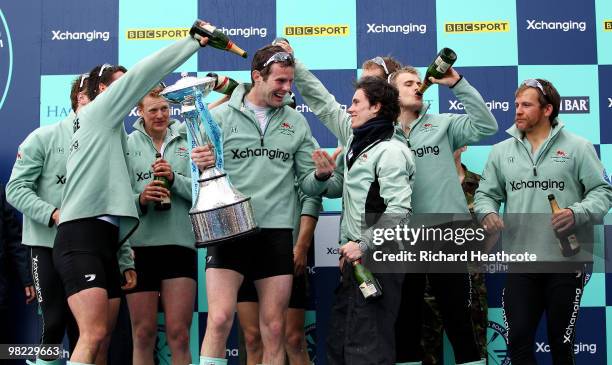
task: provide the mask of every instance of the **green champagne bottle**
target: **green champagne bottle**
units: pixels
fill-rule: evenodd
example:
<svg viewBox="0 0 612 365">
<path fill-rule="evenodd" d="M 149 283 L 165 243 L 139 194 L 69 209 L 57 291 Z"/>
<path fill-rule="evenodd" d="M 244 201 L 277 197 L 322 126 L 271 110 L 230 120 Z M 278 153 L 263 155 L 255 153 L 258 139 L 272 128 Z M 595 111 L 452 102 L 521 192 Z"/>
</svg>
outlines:
<svg viewBox="0 0 612 365">
<path fill-rule="evenodd" d="M 227 95 L 231 95 L 234 90 L 238 85 L 238 82 L 231 78 L 223 75 L 219 75 L 215 73 L 209 73 L 205 76 L 215 78 L 215 85 L 213 89 L 215 91 Z"/>
<path fill-rule="evenodd" d="M 432 84 L 428 77 L 432 77 L 438 79 L 442 78 L 447 71 L 455 62 L 457 58 L 456 53 L 452 49 L 448 48 L 443 48 L 438 54 L 435 59 L 430 65 L 427 70 L 421 86 L 417 92 L 417 94 L 422 95 Z"/>
<path fill-rule="evenodd" d="M 194 23 L 190 30 L 190 34 L 193 38 L 196 35 L 209 38 L 208 45 L 218 49 L 225 50 L 236 54 L 244 58 L 247 58 L 247 52 L 242 49 L 230 40 L 227 35 L 226 35 L 214 26 L 198 19 Z"/>
<path fill-rule="evenodd" d="M 169 196 L 167 196 L 161 199 L 163 200 L 155 202 L 154 207 L 155 210 L 161 210 L 159 211 L 168 210 L 171 208 L 171 200 Z M 170 190 L 170 184 L 168 180 L 165 176 L 155 176 L 153 180 L 157 180 L 162 181 L 163 185 L 162 186 L 167 189 Z M 156 161 L 162 157 L 160 153 L 158 151 L 155 156 Z"/>
<path fill-rule="evenodd" d="M 559 244 L 563 257 L 570 257 L 575 255 L 579 253 L 581 247 L 574 230 L 571 229 L 562 233 L 555 230 L 555 234 L 559 242 Z M 553 214 L 561 210 L 561 208 L 559 207 L 554 194 L 549 194 L 548 198 L 551 208 Z"/>
<path fill-rule="evenodd" d="M 370 271 L 362 264 L 360 259 L 353 261 L 353 266 L 355 278 L 362 293 L 365 299 L 373 299 L 382 296 L 382 289 L 378 281 Z"/>
</svg>

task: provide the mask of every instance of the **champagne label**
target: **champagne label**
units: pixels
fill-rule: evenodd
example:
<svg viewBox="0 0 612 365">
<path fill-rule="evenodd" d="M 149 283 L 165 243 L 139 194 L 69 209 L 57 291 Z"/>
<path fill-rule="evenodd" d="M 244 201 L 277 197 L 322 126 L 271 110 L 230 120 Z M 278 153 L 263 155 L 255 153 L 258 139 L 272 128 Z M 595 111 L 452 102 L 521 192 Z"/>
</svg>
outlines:
<svg viewBox="0 0 612 365">
<path fill-rule="evenodd" d="M 208 32 L 210 32 L 210 34 L 214 34 L 213 33 L 216 29 L 216 27 L 214 25 L 210 24 L 206 24 L 200 23 L 200 26 Z"/>
<path fill-rule="evenodd" d="M 376 294 L 377 290 L 375 285 L 371 282 L 370 281 L 366 281 L 359 285 L 359 287 L 364 297 L 367 298 L 371 296 Z"/>
<path fill-rule="evenodd" d="M 443 74 L 447 72 L 447 71 L 450 66 L 450 64 L 443 61 L 441 57 L 439 55 L 434 62 L 437 71 Z"/>
<path fill-rule="evenodd" d="M 580 245 L 575 234 L 572 234 L 567 237 L 569 243 L 572 250 L 576 250 Z"/>
</svg>

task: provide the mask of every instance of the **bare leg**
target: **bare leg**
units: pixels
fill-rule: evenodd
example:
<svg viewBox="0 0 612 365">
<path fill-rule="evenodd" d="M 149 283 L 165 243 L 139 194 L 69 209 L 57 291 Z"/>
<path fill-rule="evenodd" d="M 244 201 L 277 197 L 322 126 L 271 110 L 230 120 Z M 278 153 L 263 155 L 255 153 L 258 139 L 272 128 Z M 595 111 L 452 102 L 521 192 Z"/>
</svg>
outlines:
<svg viewBox="0 0 612 365">
<path fill-rule="evenodd" d="M 155 342 L 157 335 L 157 316 L 159 292 L 155 291 L 147 291 L 145 292 L 139 292 L 128 294 L 127 298 L 131 321 L 133 344 L 133 365 L 154 365 L 154 352 Z"/>
<path fill-rule="evenodd" d="M 285 360 L 284 341 L 285 321 L 290 295 L 293 277 L 292 275 L 279 275 L 263 279 L 254 281 L 258 292 L 260 307 L 259 319 L 261 335 L 264 348 L 263 363 L 270 365 L 284 365 Z"/>
<path fill-rule="evenodd" d="M 257 302 L 241 302 L 237 304 L 238 316 L 242 330 L 244 334 L 247 357 L 246 361 L 247 365 L 252 365 L 261 364 L 263 359 L 263 349 L 261 340 L 261 336 L 259 328 L 259 306 Z"/>
<path fill-rule="evenodd" d="M 106 289 L 94 287 L 80 291 L 70 296 L 67 300 L 70 308 L 77 322 L 79 329 L 79 338 L 76 345 L 70 360 L 74 362 L 78 362 L 92 364 L 95 360 L 101 345 L 108 332 L 109 303 Z"/>
<path fill-rule="evenodd" d="M 287 312 L 286 334 L 285 349 L 289 359 L 289 363 L 292 365 L 310 365 L 310 360 L 308 354 L 304 330 L 304 325 L 305 311 L 302 309 L 289 308 Z"/>
<path fill-rule="evenodd" d="M 172 365 L 188 365 L 191 361 L 191 356 L 189 346 L 189 332 L 192 321 L 196 290 L 196 283 L 193 279 L 185 277 L 163 280 L 161 288 L 161 296 L 165 314 L 166 334 L 168 343 L 172 356 Z"/>
</svg>

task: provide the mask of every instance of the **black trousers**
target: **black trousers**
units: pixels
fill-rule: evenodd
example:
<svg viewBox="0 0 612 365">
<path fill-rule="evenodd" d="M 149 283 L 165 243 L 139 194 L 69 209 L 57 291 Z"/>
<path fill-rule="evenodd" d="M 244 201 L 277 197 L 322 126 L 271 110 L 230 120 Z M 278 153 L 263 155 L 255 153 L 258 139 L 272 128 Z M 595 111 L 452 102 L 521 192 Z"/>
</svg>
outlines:
<svg viewBox="0 0 612 365">
<path fill-rule="evenodd" d="M 332 308 L 330 323 L 330 329 L 327 340 L 327 362 L 331 365 L 347 364 L 352 365 L 387 365 L 395 363 L 395 350 L 394 325 L 399 308 L 401 287 L 404 274 L 375 274 L 382 288 L 383 295 L 373 300 L 366 300 L 359 289 L 353 273 L 353 267 L 349 264 L 345 264 L 342 274 L 342 280 L 335 292 L 335 301 Z"/>
<path fill-rule="evenodd" d="M 42 325 L 41 344 L 60 344 L 63 342 L 64 334 L 67 333 L 70 350 L 71 354 L 79 336 L 77 324 L 68 306 L 65 296 L 64 288 L 61 280 L 57 272 L 54 267 L 51 248 L 35 246 L 31 247 L 32 275 L 37 293 L 37 299 L 41 310 Z M 43 359 L 53 359 L 42 356 Z"/>
<path fill-rule="evenodd" d="M 401 298 L 401 304 L 395 330 L 397 362 L 415 362 L 422 361 L 424 356 L 421 343 L 422 329 L 422 313 L 424 302 L 424 293 L 426 274 L 440 310 L 443 326 L 453 347 L 456 363 L 459 364 L 481 360 L 472 321 L 471 308 L 471 281 L 468 273 L 407 273 L 403 282 Z"/>
<path fill-rule="evenodd" d="M 546 313 L 548 338 L 554 365 L 569 364 L 574 365 L 574 350 L 575 328 L 586 277 L 584 272 L 574 273 L 512 273 L 508 274 L 503 294 L 503 303 L 504 315 L 508 332 L 510 357 L 513 365 L 528 365 L 537 364 L 534 352 L 535 336 L 537 328 L 543 314 Z"/>
</svg>

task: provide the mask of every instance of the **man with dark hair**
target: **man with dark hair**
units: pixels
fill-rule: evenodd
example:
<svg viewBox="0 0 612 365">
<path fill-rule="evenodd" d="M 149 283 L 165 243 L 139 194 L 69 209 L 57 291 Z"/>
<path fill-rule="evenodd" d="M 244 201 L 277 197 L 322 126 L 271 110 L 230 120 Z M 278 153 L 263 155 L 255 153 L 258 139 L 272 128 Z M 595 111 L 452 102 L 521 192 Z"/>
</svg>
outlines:
<svg viewBox="0 0 612 365">
<path fill-rule="evenodd" d="M 206 275 L 208 303 L 208 321 L 200 359 L 200 364 L 226 364 L 225 347 L 234 316 L 238 289 L 245 278 L 254 281 L 260 304 L 260 327 L 263 345 L 263 364 L 284 364 L 285 354 L 283 344 L 285 320 L 291 287 L 293 270 L 292 233 L 296 200 L 294 184 L 296 177 L 302 192 L 312 196 L 320 194 L 325 188 L 327 176 L 315 176 L 315 168 L 311 158 L 315 145 L 308 123 L 300 113 L 290 108 L 288 93 L 293 82 L 294 64 L 293 56 L 277 46 L 266 46 L 257 51 L 253 59 L 251 74 L 253 84 L 242 84 L 236 87 L 229 102 L 215 109 L 211 113 L 223 131 L 225 170 L 238 190 L 251 198 L 256 220 L 261 229 L 260 233 L 208 248 Z M 193 149 L 192 158 L 200 168 L 206 167 L 211 157 L 210 150 L 202 147 Z"/>
<path fill-rule="evenodd" d="M 564 124 L 557 119 L 560 103 L 559 93 L 549 81 L 542 79 L 528 79 L 523 82 L 515 93 L 515 124 L 507 130 L 511 137 L 493 146 L 475 196 L 475 211 L 479 216 L 484 229 L 492 234 L 504 229 L 504 222 L 498 215 L 501 203 L 505 203 L 504 214 L 508 223 L 515 225 L 509 217 L 529 213 L 527 220 L 536 220 L 540 214 L 550 214 L 549 194 L 553 194 L 562 209 L 552 214 L 550 226 L 526 228 L 522 226 L 503 241 L 505 252 L 528 252 L 537 256 L 538 261 L 556 264 L 554 269 L 536 272 L 525 264 L 510 264 L 502 300 L 508 336 L 510 358 L 513 364 L 536 364 L 534 346 L 536 330 L 542 316 L 546 312 L 549 343 L 554 364 L 574 364 L 575 319 L 577 318 L 584 285 L 588 275 L 584 263 L 593 260 L 586 250 L 571 257 L 563 257 L 554 231 L 562 235 L 574 231 L 579 241 L 584 243 L 593 242 L 593 224 L 601 223 L 612 204 L 612 188 L 604 178 L 604 169 L 592 144 L 588 141 L 564 129 Z M 515 190 L 515 184 L 523 187 Z"/>
</svg>

